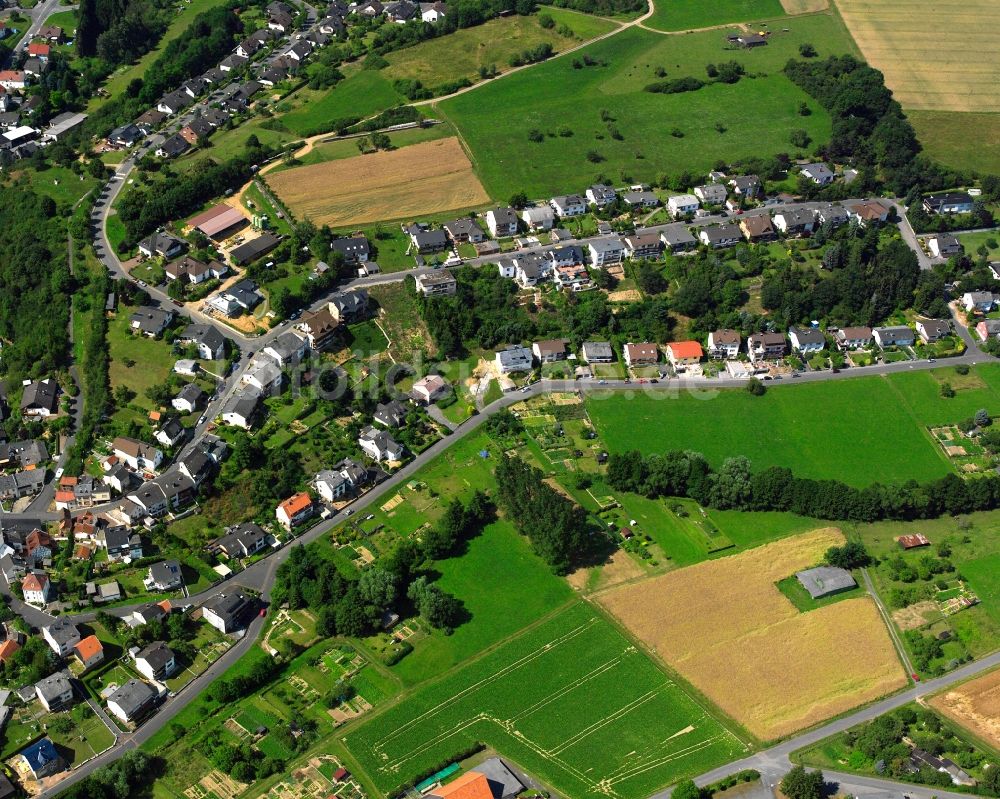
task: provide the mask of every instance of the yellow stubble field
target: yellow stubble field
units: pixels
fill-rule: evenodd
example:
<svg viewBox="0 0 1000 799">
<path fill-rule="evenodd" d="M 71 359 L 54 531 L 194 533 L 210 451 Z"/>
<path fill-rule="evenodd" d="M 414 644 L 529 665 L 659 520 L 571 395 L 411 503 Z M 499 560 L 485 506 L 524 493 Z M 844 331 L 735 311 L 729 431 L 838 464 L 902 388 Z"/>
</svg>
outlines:
<svg viewBox="0 0 1000 799">
<path fill-rule="evenodd" d="M 384 151 L 284 170 L 268 176 L 267 181 L 297 219 L 308 219 L 318 225 L 327 224 L 335 228 L 387 220 L 403 219 L 484 205 L 490 199 L 473 170 L 472 165 L 455 136 L 416 144 L 390 151 Z"/>
<path fill-rule="evenodd" d="M 902 687 L 907 679 L 875 605 L 869 597 L 847 599 L 801 614 L 775 586 L 777 581 L 820 562 L 826 550 L 845 541 L 839 530 L 828 528 L 785 539 L 740 554 L 703 563 L 607 591 L 597 600 L 635 635 L 730 716 L 761 740 L 772 740 L 810 726 Z"/>
<path fill-rule="evenodd" d="M 906 110 L 1000 112 L 1000 3 L 992 0 L 835 0 L 838 9 L 868 63 L 883 72 L 888 86 Z"/>
</svg>

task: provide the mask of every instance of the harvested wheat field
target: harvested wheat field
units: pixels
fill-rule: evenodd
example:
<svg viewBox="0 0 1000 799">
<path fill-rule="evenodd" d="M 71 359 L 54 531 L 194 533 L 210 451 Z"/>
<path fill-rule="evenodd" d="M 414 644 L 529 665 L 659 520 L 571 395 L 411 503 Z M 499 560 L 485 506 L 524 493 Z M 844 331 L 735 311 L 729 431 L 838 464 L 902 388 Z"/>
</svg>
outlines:
<svg viewBox="0 0 1000 799">
<path fill-rule="evenodd" d="M 390 151 L 385 151 L 285 170 L 268 176 L 267 181 L 297 219 L 307 218 L 317 225 L 327 224 L 334 228 L 394 219 L 403 219 L 484 205 L 490 201 L 457 138 L 452 137 L 417 144 Z"/>
<path fill-rule="evenodd" d="M 961 685 L 931 699 L 930 705 L 996 749 L 1000 749 L 1000 670 L 996 670 L 983 676 Z"/>
<path fill-rule="evenodd" d="M 828 8 L 829 4 L 828 0 L 781 0 L 781 4 L 785 12 L 791 15 L 807 13 L 812 13 L 824 10 Z"/>
<path fill-rule="evenodd" d="M 904 108 L 922 110 L 999 112 L 1000 104 L 1000 4 L 992 0 L 836 0 L 842 16 L 866 60 L 884 73 L 887 84 Z"/>
<path fill-rule="evenodd" d="M 829 527 L 779 541 L 732 556 L 705 562 L 638 583 L 618 587 L 600 595 L 598 601 L 696 687 L 758 738 L 768 741 L 795 732 L 891 692 L 905 684 L 905 675 L 873 601 L 868 598 L 847 599 L 801 614 L 777 588 L 774 583 L 820 561 L 827 548 L 845 541 L 839 531 Z"/>
</svg>

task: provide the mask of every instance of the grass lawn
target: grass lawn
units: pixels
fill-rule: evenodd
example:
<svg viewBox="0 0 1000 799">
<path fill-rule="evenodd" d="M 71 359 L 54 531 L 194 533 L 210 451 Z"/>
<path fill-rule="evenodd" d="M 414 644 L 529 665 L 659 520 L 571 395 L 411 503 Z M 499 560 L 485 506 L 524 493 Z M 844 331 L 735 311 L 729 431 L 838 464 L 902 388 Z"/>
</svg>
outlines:
<svg viewBox="0 0 1000 799">
<path fill-rule="evenodd" d="M 360 140 L 355 138 L 319 143 L 294 164 L 290 166 L 282 165 L 269 172 L 273 174 L 295 166 L 313 164 L 353 157 L 359 154 L 358 144 Z M 407 129 L 387 134 L 393 146 L 397 148 L 454 135 L 454 130 L 447 124 L 426 127 Z"/>
<path fill-rule="evenodd" d="M 1000 364 L 988 363 L 973 368 L 968 375 L 959 375 L 951 366 L 927 371 L 898 373 L 891 376 L 888 382 L 901 402 L 919 424 L 929 426 L 958 421 L 971 416 L 979 409 L 985 407 L 993 415 L 1000 415 Z M 949 399 L 940 397 L 941 384 L 948 382 L 955 390 L 956 396 Z"/>
<path fill-rule="evenodd" d="M 919 140 L 924 148 L 924 152 L 946 166 L 961 170 L 973 170 L 983 173 L 1000 173 L 1000 114 L 938 111 L 908 110 L 906 114 L 916 131 Z M 957 126 L 970 131 L 975 135 L 958 137 L 953 134 Z"/>
<path fill-rule="evenodd" d="M 900 482 L 909 479 L 925 480 L 947 474 L 951 468 L 927 434 L 910 415 L 892 386 L 882 378 L 861 378 L 824 384 L 774 387 L 762 398 L 737 390 L 713 392 L 703 396 L 685 393 L 671 399 L 639 394 L 632 401 L 589 399 L 587 410 L 610 450 L 624 451 L 637 448 L 646 453 L 688 449 L 700 451 L 717 467 L 729 456 L 743 455 L 751 459 L 756 469 L 774 465 L 789 467 L 798 476 L 814 478 L 836 478 L 860 487 L 875 481 Z M 955 411 L 955 419 L 969 414 Z M 814 417 L 813 410 L 822 408 L 822 412 Z"/>
<path fill-rule="evenodd" d="M 120 385 L 126 385 L 136 394 L 130 403 L 149 409 L 154 407 L 144 392 L 153 385 L 161 383 L 169 376 L 173 361 L 168 344 L 163 341 L 132 334 L 128 318 L 135 309 L 122 306 L 109 324 L 108 341 L 110 358 L 109 373 L 112 390 Z M 126 365 L 126 361 L 135 362 L 132 366 Z"/>
<path fill-rule="evenodd" d="M 68 733 L 64 734 L 55 733 L 50 730 L 50 736 L 56 746 L 65 753 L 70 752 L 70 765 L 76 765 L 88 759 L 110 747 L 114 742 L 114 735 L 107 727 L 99 717 L 92 713 L 87 719 L 77 722 L 73 729 Z M 79 712 L 74 709 L 73 715 Z"/>
<path fill-rule="evenodd" d="M 368 320 L 363 322 L 348 326 L 347 346 L 359 357 L 369 357 L 383 352 L 389 347 L 389 341 L 374 320 Z"/>
<path fill-rule="evenodd" d="M 783 16 L 785 12 L 779 0 L 716 0 L 710 4 L 697 0 L 674 0 L 669 3 L 658 3 L 653 15 L 645 24 L 652 28 L 667 31 L 679 31 L 696 29 L 733 22 L 747 22 L 753 20 L 768 19 Z"/>
<path fill-rule="evenodd" d="M 861 597 L 865 594 L 864 589 L 859 585 L 854 588 L 830 596 L 814 599 L 794 575 L 781 579 L 776 585 L 781 592 L 800 612 L 807 612 L 845 599 Z"/>
<path fill-rule="evenodd" d="M 302 137 L 314 135 L 334 129 L 336 121 L 350 117 L 367 117 L 378 113 L 383 110 L 404 103 L 405 99 L 395 91 L 391 84 L 391 80 L 376 70 L 357 70 L 332 89 L 326 91 L 302 90 L 295 95 L 298 107 L 279 117 L 280 121 L 289 132 Z"/>
<path fill-rule="evenodd" d="M 792 151 L 788 138 L 793 130 L 804 129 L 815 143 L 828 140 L 831 120 L 823 110 L 779 72 L 790 57 L 797 57 L 800 42 L 823 41 L 825 54 L 857 52 L 843 25 L 832 16 L 818 15 L 797 19 L 789 33 L 777 34 L 766 47 L 748 51 L 727 50 L 718 30 L 671 38 L 635 28 L 582 49 L 579 57 L 557 58 L 434 106 L 460 130 L 484 186 L 493 198 L 505 198 L 522 189 L 531 197 L 549 196 L 593 181 L 600 173 L 625 182 L 654 179 L 666 172 L 708 170 L 717 161 Z M 705 77 L 705 64 L 735 59 L 760 77 L 744 79 L 734 85 L 713 84 L 685 94 L 656 94 L 643 91 L 644 86 L 658 80 L 656 69 L 665 68 L 668 78 Z M 808 117 L 798 116 L 797 107 L 805 101 L 814 112 Z M 543 142 L 530 142 L 527 135 L 535 129 L 544 135 Z M 586 54 L 597 63 L 574 69 Z M 684 134 L 682 138 L 664 135 L 674 126 Z M 595 164 L 588 158 L 604 158 Z"/>
<path fill-rule="evenodd" d="M 58 26 L 62 28 L 64 33 L 64 38 L 71 39 L 75 36 L 78 15 L 76 11 L 62 11 L 51 14 L 46 20 L 44 26 Z"/>
<path fill-rule="evenodd" d="M 33 190 L 40 194 L 48 196 L 61 206 L 70 206 L 74 204 L 87 193 L 99 185 L 99 181 L 87 175 L 79 176 L 67 167 L 49 166 L 40 171 L 33 169 L 26 169 L 13 173 L 17 176 L 23 176 L 27 178 Z"/>
<path fill-rule="evenodd" d="M 171 23 L 155 48 L 143 56 L 134 64 L 123 68 L 113 74 L 104 85 L 109 97 L 116 97 L 123 92 L 131 80 L 142 77 L 145 71 L 156 59 L 161 51 L 168 43 L 182 34 L 192 22 L 197 15 L 209 9 L 225 4 L 226 0 L 190 0 L 179 5 L 176 18 Z M 95 94 L 87 108 L 92 111 L 103 103 L 105 99 Z"/>
<path fill-rule="evenodd" d="M 569 584 L 551 573 L 540 559 L 531 553 L 529 544 L 505 520 L 489 525 L 481 534 L 470 541 L 466 552 L 460 556 L 437 562 L 434 568 L 442 574 L 436 584 L 443 590 L 460 598 L 471 618 L 448 636 L 436 632 L 422 642 L 392 670 L 406 683 L 417 683 L 442 672 L 490 646 L 508 637 L 569 599 L 572 594 Z"/>
<path fill-rule="evenodd" d="M 196 149 L 193 153 L 176 161 L 177 169 L 186 172 L 196 168 L 208 159 L 220 162 L 240 154 L 246 149 L 246 142 L 250 135 L 255 135 L 263 145 L 280 148 L 298 139 L 298 136 L 287 131 L 275 130 L 263 126 L 263 119 L 253 118 L 230 130 L 222 129 L 209 139 L 209 146 Z"/>
<path fill-rule="evenodd" d="M 726 728 L 614 627 L 587 605 L 578 603 L 507 642 L 486 657 L 472 662 L 368 721 L 344 737 L 347 747 L 381 792 L 389 794 L 479 740 L 513 760 L 563 795 L 584 796 L 596 792 L 599 786 L 625 799 L 647 795 L 660 787 L 742 754 L 745 748 Z"/>
<path fill-rule="evenodd" d="M 496 67 L 502 72 L 510 68 L 509 59 L 514 55 L 547 42 L 558 52 L 577 45 L 585 38 L 591 38 L 614 29 L 616 24 L 608 21 L 562 13 L 558 21 L 573 29 L 573 24 L 587 23 L 585 32 L 571 36 L 564 36 L 557 32 L 558 26 L 547 30 L 541 27 L 537 16 L 512 16 L 491 20 L 482 25 L 459 30 L 447 36 L 429 40 L 386 56 L 390 65 L 382 73 L 391 80 L 403 78 L 416 79 L 431 89 L 445 83 L 465 78 L 477 83 L 480 67 Z"/>
</svg>

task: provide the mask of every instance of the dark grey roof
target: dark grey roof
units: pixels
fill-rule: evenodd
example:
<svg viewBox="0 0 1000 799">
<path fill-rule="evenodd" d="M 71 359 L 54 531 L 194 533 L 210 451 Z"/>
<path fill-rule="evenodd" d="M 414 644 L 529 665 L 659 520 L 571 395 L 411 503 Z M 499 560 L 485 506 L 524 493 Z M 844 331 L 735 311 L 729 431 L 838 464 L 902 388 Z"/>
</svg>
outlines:
<svg viewBox="0 0 1000 799">
<path fill-rule="evenodd" d="M 136 660 L 142 659 L 146 661 L 155 672 L 160 672 L 164 670 L 174 658 L 174 654 L 170 648 L 162 641 L 158 641 L 150 644 L 141 650 L 136 655 Z"/>
<path fill-rule="evenodd" d="M 67 619 L 57 618 L 53 623 L 46 628 L 50 637 L 62 646 L 79 641 L 81 636 L 78 628 Z"/>
<path fill-rule="evenodd" d="M 132 718 L 140 712 L 156 698 L 156 691 L 146 683 L 137 679 L 131 679 L 120 687 L 107 698 L 109 702 L 115 702 L 123 711 L 127 717 Z"/>
<path fill-rule="evenodd" d="M 252 607 L 252 602 L 243 592 L 237 589 L 228 593 L 220 593 L 210 598 L 203 604 L 203 608 L 208 609 L 224 620 L 227 627 L 237 625 Z"/>
<path fill-rule="evenodd" d="M 811 595 L 815 599 L 856 587 L 856 582 L 848 571 L 839 567 L 821 566 L 796 573 L 796 578 Z"/>
<path fill-rule="evenodd" d="M 185 341 L 190 341 L 197 344 L 202 344 L 214 352 L 224 345 L 225 338 L 215 326 L 207 324 L 191 324 L 186 327 L 181 337 Z"/>
</svg>

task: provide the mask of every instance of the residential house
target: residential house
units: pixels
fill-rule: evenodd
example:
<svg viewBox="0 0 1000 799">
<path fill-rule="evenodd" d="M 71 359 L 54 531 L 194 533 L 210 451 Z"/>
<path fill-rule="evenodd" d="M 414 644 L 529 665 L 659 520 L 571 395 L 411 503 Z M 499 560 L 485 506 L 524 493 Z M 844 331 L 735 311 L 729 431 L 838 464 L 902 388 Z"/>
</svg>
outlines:
<svg viewBox="0 0 1000 799">
<path fill-rule="evenodd" d="M 264 357 L 259 357 L 251 361 L 246 372 L 241 377 L 242 384 L 249 386 L 264 394 L 279 393 L 283 382 L 283 371 L 269 359 Z"/>
<path fill-rule="evenodd" d="M 567 345 L 567 341 L 563 339 L 556 339 L 534 342 L 532 348 L 533 356 L 542 364 L 566 360 L 568 356 Z"/>
<path fill-rule="evenodd" d="M 194 345 L 197 349 L 199 357 L 205 360 L 221 360 L 225 355 L 225 338 L 219 330 L 213 325 L 197 323 L 187 326 L 179 338 L 180 343 L 187 345 Z"/>
<path fill-rule="evenodd" d="M 981 339 L 985 342 L 990 338 L 1000 338 L 1000 319 L 987 319 L 979 322 L 976 326 L 976 330 Z"/>
<path fill-rule="evenodd" d="M 742 341 L 740 333 L 731 329 L 719 329 L 709 333 L 707 343 L 709 355 L 714 359 L 723 359 L 727 360 L 734 359 L 738 356 Z"/>
<path fill-rule="evenodd" d="M 445 223 L 443 226 L 445 232 L 451 241 L 457 243 L 477 243 L 481 242 L 485 239 L 485 235 L 479 224 L 469 217 L 464 217 Z"/>
<path fill-rule="evenodd" d="M 877 222 L 881 223 L 887 221 L 890 209 L 878 202 L 874 201 L 863 201 L 857 203 L 849 204 L 847 208 L 851 220 L 862 227 Z"/>
<path fill-rule="evenodd" d="M 626 365 L 630 367 L 654 365 L 658 363 L 659 359 L 659 347 L 653 343 L 646 342 L 644 343 L 627 343 L 624 348 L 624 358 Z"/>
<path fill-rule="evenodd" d="M 806 355 L 817 353 L 826 347 L 826 341 L 825 337 L 819 330 L 812 328 L 803 328 L 791 327 L 789 330 L 789 339 L 791 343 L 793 351 Z"/>
<path fill-rule="evenodd" d="M 694 195 L 705 205 L 722 205 L 726 200 L 728 192 L 724 184 L 718 183 L 712 183 L 704 185 L 698 186 L 693 190 Z"/>
<path fill-rule="evenodd" d="M 423 404 L 429 404 L 435 401 L 449 392 L 450 388 L 449 384 L 439 375 L 429 375 L 415 382 L 411 390 L 411 397 L 417 402 Z"/>
<path fill-rule="evenodd" d="M 395 2 L 390 2 L 385 5 L 384 14 L 389 21 L 398 24 L 402 24 L 419 19 L 421 16 L 420 7 L 409 0 L 398 0 Z"/>
<path fill-rule="evenodd" d="M 567 266 L 572 266 L 583 263 L 584 257 L 582 248 L 576 245 L 563 245 L 550 250 L 548 254 L 550 259 L 552 268 L 557 268 Z"/>
<path fill-rule="evenodd" d="M 159 111 L 169 116 L 174 115 L 191 105 L 193 101 L 193 97 L 184 91 L 178 90 L 164 95 L 158 102 L 156 108 Z"/>
<path fill-rule="evenodd" d="M 167 592 L 181 588 L 183 584 L 183 577 L 181 567 L 177 560 L 169 559 L 152 564 L 149 568 L 147 578 L 143 581 L 148 591 Z"/>
<path fill-rule="evenodd" d="M 169 259 L 176 257 L 187 247 L 186 242 L 168 233 L 162 232 L 155 232 L 138 243 L 139 252 L 147 258 L 158 257 Z"/>
<path fill-rule="evenodd" d="M 582 215 L 587 213 L 587 204 L 582 196 L 575 194 L 570 195 L 552 197 L 549 203 L 558 218 L 568 218 Z"/>
<path fill-rule="evenodd" d="M 97 591 L 96 602 L 105 603 L 119 600 L 123 597 L 119 583 L 115 580 L 96 586 Z M 80 656 L 78 644 L 77 651 L 78 658 Z"/>
<path fill-rule="evenodd" d="M 423 2 L 419 4 L 421 18 L 423 22 L 433 24 L 439 22 L 447 16 L 448 8 L 446 3 L 442 2 Z"/>
<path fill-rule="evenodd" d="M 799 236 L 811 233 L 815 225 L 815 216 L 813 212 L 796 208 L 782 211 L 774 215 L 774 225 L 782 234 Z"/>
<path fill-rule="evenodd" d="M 949 320 L 937 319 L 926 319 L 916 321 L 916 330 L 921 339 L 925 343 L 934 343 L 951 334 L 951 323 Z"/>
<path fill-rule="evenodd" d="M 57 672 L 40 680 L 35 686 L 35 692 L 38 699 L 46 711 L 50 712 L 62 709 L 73 701 L 73 688 L 68 676 L 62 672 Z"/>
<path fill-rule="evenodd" d="M 824 163 L 813 163 L 804 165 L 800 169 L 800 174 L 815 184 L 820 186 L 824 186 L 833 182 L 835 175 Z"/>
<path fill-rule="evenodd" d="M 58 618 L 51 624 L 42 628 L 42 636 L 56 655 L 62 658 L 68 657 L 74 648 L 81 640 L 81 634 L 77 627 L 65 618 Z"/>
<path fill-rule="evenodd" d="M 501 374 L 508 374 L 513 372 L 530 371 L 533 365 L 533 354 L 531 349 L 517 345 L 510 345 L 495 353 L 495 364 L 497 371 Z"/>
<path fill-rule="evenodd" d="M 159 603 L 150 603 L 135 609 L 127 618 L 128 621 L 132 627 L 140 626 L 146 624 L 165 618 L 170 612 L 169 599 Z"/>
<path fill-rule="evenodd" d="M 660 203 L 660 199 L 655 192 L 648 190 L 626 191 L 622 197 L 622 202 L 632 210 L 647 208 L 656 208 Z"/>
<path fill-rule="evenodd" d="M 933 257 L 947 258 L 953 256 L 962 254 L 964 250 L 963 246 L 959 240 L 955 236 L 948 234 L 938 234 L 928 240 L 927 244 L 930 252 Z"/>
<path fill-rule="evenodd" d="M 343 257 L 345 264 L 350 265 L 354 265 L 368 261 L 370 257 L 370 246 L 366 236 L 357 236 L 333 239 L 330 244 L 331 252 L 338 253 Z"/>
<path fill-rule="evenodd" d="M 666 349 L 667 358 L 676 370 L 681 370 L 698 364 L 704 356 L 704 352 L 700 343 L 693 340 L 673 342 L 667 344 Z"/>
<path fill-rule="evenodd" d="M 263 350 L 263 355 L 270 359 L 278 369 L 284 369 L 301 361 L 308 349 L 308 341 L 293 331 L 286 331 L 268 344 Z"/>
<path fill-rule="evenodd" d="M 134 664 L 137 671 L 149 680 L 161 682 L 170 677 L 176 670 L 176 659 L 172 650 L 162 640 L 150 644 L 137 652 L 134 657 Z"/>
<path fill-rule="evenodd" d="M 978 291 L 966 292 L 962 297 L 962 302 L 967 312 L 987 313 L 993 310 L 996 304 L 996 296 L 992 292 Z"/>
<path fill-rule="evenodd" d="M 588 364 L 603 363 L 612 363 L 615 359 L 613 348 L 609 342 L 592 342 L 584 342 L 581 348 L 582 357 Z"/>
<path fill-rule="evenodd" d="M 553 228 L 555 221 L 555 213 L 550 206 L 537 206 L 522 210 L 522 219 L 530 231 L 549 230 Z"/>
<path fill-rule="evenodd" d="M 175 318 L 173 311 L 150 306 L 142 306 L 130 315 L 130 325 L 133 331 L 137 331 L 150 338 L 154 338 L 162 334 Z"/>
<path fill-rule="evenodd" d="M 744 176 L 736 176 L 727 182 L 733 188 L 733 192 L 740 198 L 751 199 L 757 197 L 760 193 L 762 188 L 760 178 L 755 175 L 748 175 Z"/>
<path fill-rule="evenodd" d="M 438 252 L 448 248 L 448 237 L 445 231 L 441 229 L 429 229 L 423 225 L 412 225 L 405 229 L 414 249 L 420 254 Z"/>
<path fill-rule="evenodd" d="M 4 89 L 9 92 L 23 90 L 27 84 L 25 72 L 21 70 L 0 70 L 0 88 Z"/>
<path fill-rule="evenodd" d="M 164 266 L 164 272 L 167 279 L 172 280 L 186 278 L 189 283 L 196 284 L 203 282 L 210 277 L 210 270 L 209 265 L 189 256 L 168 263 Z"/>
<path fill-rule="evenodd" d="M 695 213 L 700 207 L 700 202 L 697 196 L 690 194 L 681 194 L 672 196 L 667 201 L 667 208 L 672 218 L 676 219 L 680 217 Z"/>
<path fill-rule="evenodd" d="M 743 236 L 740 227 L 735 224 L 725 224 L 701 228 L 698 233 L 699 240 L 704 244 L 713 248 L 722 248 L 734 246 L 741 241 Z"/>
<path fill-rule="evenodd" d="M 870 344 L 872 340 L 872 328 L 861 326 L 855 327 L 847 327 L 838 329 L 834 335 L 838 348 L 843 351 L 862 349 Z"/>
<path fill-rule="evenodd" d="M 52 558 L 55 547 L 55 543 L 51 536 L 43 530 L 39 529 L 34 529 L 25 537 L 24 544 L 24 551 L 27 561 L 39 564 Z"/>
<path fill-rule="evenodd" d="M 770 217 L 766 214 L 754 214 L 744 216 L 740 219 L 739 226 L 746 239 L 751 242 L 769 241 L 775 238 L 775 231 Z"/>
<path fill-rule="evenodd" d="M 153 708 L 158 696 L 157 692 L 146 682 L 134 678 L 129 680 L 107 697 L 107 707 L 110 713 L 126 724 L 132 723 L 144 716 Z"/>
<path fill-rule="evenodd" d="M 103 662 L 104 658 L 104 650 L 101 642 L 96 635 L 92 634 L 82 639 L 74 646 L 74 653 L 76 657 L 85 670 L 89 669 Z"/>
<path fill-rule="evenodd" d="M 586 190 L 586 199 L 588 203 L 598 208 L 602 208 L 614 204 L 617 199 L 617 193 L 613 188 L 604 184 L 594 184 Z"/>
<path fill-rule="evenodd" d="M 155 471 L 163 461 L 163 454 L 160 450 L 147 443 L 127 437 L 116 437 L 111 444 L 115 456 L 127 463 L 134 471 Z"/>
<path fill-rule="evenodd" d="M 389 428 L 396 428 L 400 427 L 405 423 L 408 412 L 407 406 L 397 400 L 393 400 L 387 403 L 378 403 L 372 419 L 377 423 Z"/>
<path fill-rule="evenodd" d="M 819 208 L 815 214 L 820 225 L 836 228 L 845 224 L 849 221 L 850 217 L 848 213 L 843 206 L 831 204 L 827 204 Z"/>
<path fill-rule="evenodd" d="M 457 288 L 457 282 L 452 274 L 446 270 L 416 275 L 415 281 L 417 290 L 425 297 L 432 296 L 455 295 Z"/>
<path fill-rule="evenodd" d="M 385 431 L 378 430 L 370 426 L 362 430 L 357 443 L 367 455 L 377 461 L 399 461 L 403 458 L 404 448 L 399 444 Z"/>
<path fill-rule="evenodd" d="M 485 216 L 488 230 L 493 237 L 506 237 L 516 235 L 518 226 L 517 216 L 514 210 L 508 207 L 500 207 L 488 210 Z"/>
<path fill-rule="evenodd" d="M 310 348 L 315 351 L 323 351 L 338 339 L 340 334 L 340 324 L 331 312 L 328 306 L 314 312 L 308 311 L 304 313 L 297 327 L 306 335 Z"/>
<path fill-rule="evenodd" d="M 221 593 L 210 598 L 202 605 L 203 619 L 222 633 L 229 634 L 242 628 L 254 610 L 254 601 L 238 589 L 229 592 Z"/>
<path fill-rule="evenodd" d="M 259 410 L 261 403 L 261 393 L 253 388 L 244 386 L 234 392 L 224 407 L 221 416 L 223 423 L 249 430 L 252 426 Z"/>
<path fill-rule="evenodd" d="M 356 322 L 367 314 L 369 303 L 369 294 L 364 288 L 350 291 L 340 292 L 331 295 L 328 304 L 331 315 L 339 322 Z"/>
<path fill-rule="evenodd" d="M 877 345 L 881 348 L 892 346 L 912 346 L 915 341 L 913 329 L 905 325 L 891 326 L 877 327 L 873 329 L 873 336 Z"/>
<path fill-rule="evenodd" d="M 284 500 L 277 506 L 275 514 L 278 521 L 285 529 L 289 530 L 311 517 L 316 510 L 311 495 L 307 492 L 300 492 Z"/>
<path fill-rule="evenodd" d="M 624 240 L 626 257 L 634 260 L 643 259 L 655 259 L 660 256 L 663 246 L 660 235 L 655 232 L 647 231 L 626 236 Z"/>
<path fill-rule="evenodd" d="M 49 377 L 41 380 L 29 382 L 23 389 L 20 404 L 20 410 L 23 415 L 31 417 L 44 417 L 55 415 L 58 411 L 58 395 L 59 391 L 57 382 Z"/>
<path fill-rule="evenodd" d="M 926 196 L 923 201 L 923 209 L 929 214 L 956 214 L 969 213 L 973 210 L 974 200 L 968 192 L 947 192 Z"/>
<path fill-rule="evenodd" d="M 785 336 L 779 333 L 765 333 L 753 333 L 748 339 L 748 352 L 751 362 L 756 363 L 761 360 L 777 360 L 785 355 L 787 346 Z"/>
<path fill-rule="evenodd" d="M 181 390 L 176 397 L 172 399 L 171 403 L 174 408 L 181 412 L 193 413 L 201 408 L 205 404 L 206 394 L 196 383 L 187 383 Z"/>
<path fill-rule="evenodd" d="M 261 527 L 253 523 L 244 523 L 230 528 L 228 532 L 213 543 L 212 548 L 231 559 L 247 558 L 264 549 L 267 543 L 268 535 Z"/>
<path fill-rule="evenodd" d="M 40 780 L 66 770 L 66 762 L 58 752 L 50 738 L 44 737 L 18 753 L 17 764 L 35 780 Z"/>
<path fill-rule="evenodd" d="M 161 516 L 169 510 L 179 508 L 194 498 L 195 488 L 193 481 L 178 470 L 172 469 L 152 480 L 146 482 L 126 497 L 144 514 L 154 518 Z"/>
<path fill-rule="evenodd" d="M 619 237 L 605 237 L 591 240 L 588 246 L 591 266 L 595 268 L 601 268 L 620 263 L 625 253 L 625 245 Z"/>
<path fill-rule="evenodd" d="M 345 459 L 331 469 L 319 471 L 314 480 L 314 485 L 321 498 L 328 502 L 333 502 L 350 493 L 355 491 L 368 482 L 368 473 L 366 468 L 351 459 Z"/>
</svg>

